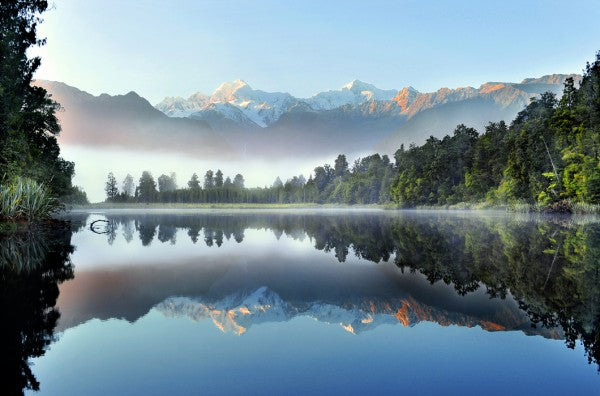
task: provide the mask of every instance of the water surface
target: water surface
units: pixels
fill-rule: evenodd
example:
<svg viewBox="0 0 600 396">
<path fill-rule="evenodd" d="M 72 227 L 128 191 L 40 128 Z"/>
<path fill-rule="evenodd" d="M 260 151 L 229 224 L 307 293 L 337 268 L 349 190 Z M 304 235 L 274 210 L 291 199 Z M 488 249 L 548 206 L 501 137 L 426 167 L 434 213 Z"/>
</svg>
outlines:
<svg viewBox="0 0 600 396">
<path fill-rule="evenodd" d="M 3 356 L 3 368 L 12 389 L 39 387 L 41 395 L 172 394 L 321 394 L 325 393 L 514 394 L 597 394 L 600 386 L 598 336 L 600 289 L 600 222 L 594 218 L 545 217 L 502 213 L 284 210 L 280 211 L 116 211 L 70 213 L 73 232 L 58 231 L 0 240 L 4 289 L 3 304 L 8 316 L 3 332 L 9 352 Z"/>
</svg>

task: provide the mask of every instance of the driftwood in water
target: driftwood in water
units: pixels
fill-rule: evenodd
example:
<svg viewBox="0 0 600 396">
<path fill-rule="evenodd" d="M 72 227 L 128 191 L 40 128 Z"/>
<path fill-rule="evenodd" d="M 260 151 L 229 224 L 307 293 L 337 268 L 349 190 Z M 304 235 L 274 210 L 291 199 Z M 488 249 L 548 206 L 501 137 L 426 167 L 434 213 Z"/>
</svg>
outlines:
<svg viewBox="0 0 600 396">
<path fill-rule="evenodd" d="M 94 224 L 100 222 L 110 223 L 109 222 L 108 220 L 94 220 L 90 225 L 90 230 L 95 233 L 100 234 L 106 234 L 109 232 L 108 230 L 104 231 L 101 232 L 94 229 Z"/>
</svg>

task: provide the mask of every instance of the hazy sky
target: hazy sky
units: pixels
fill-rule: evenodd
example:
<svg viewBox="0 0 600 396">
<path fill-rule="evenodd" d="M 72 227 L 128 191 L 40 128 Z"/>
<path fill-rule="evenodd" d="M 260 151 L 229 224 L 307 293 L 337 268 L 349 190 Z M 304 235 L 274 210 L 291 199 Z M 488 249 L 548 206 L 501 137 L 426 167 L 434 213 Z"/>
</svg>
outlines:
<svg viewBox="0 0 600 396">
<path fill-rule="evenodd" d="M 323 1 L 225 1 L 176 1 L 54 0 L 54 9 L 46 13 L 40 31 L 49 41 L 40 52 L 44 61 L 36 77 L 62 81 L 95 94 L 103 93 L 118 94 L 134 90 L 155 104 L 165 96 L 185 96 L 198 91 L 210 93 L 222 82 L 242 78 L 254 87 L 269 91 L 286 91 L 300 97 L 307 97 L 323 90 L 334 89 L 355 78 L 372 83 L 382 88 L 395 88 L 411 85 L 422 91 L 432 91 L 441 87 L 476 86 L 489 80 L 515 81 L 544 74 L 580 72 L 585 62 L 592 59 L 600 44 L 600 7 L 597 1 Z"/>
</svg>

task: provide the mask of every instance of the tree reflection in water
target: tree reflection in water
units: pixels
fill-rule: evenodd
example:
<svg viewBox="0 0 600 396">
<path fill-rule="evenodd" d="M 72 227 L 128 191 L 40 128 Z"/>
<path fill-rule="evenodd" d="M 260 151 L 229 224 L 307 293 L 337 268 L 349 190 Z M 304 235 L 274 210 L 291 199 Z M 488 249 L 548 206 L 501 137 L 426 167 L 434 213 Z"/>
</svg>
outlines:
<svg viewBox="0 0 600 396">
<path fill-rule="evenodd" d="M 421 272 L 432 284 L 440 281 L 453 286 L 458 294 L 464 295 L 484 287 L 491 298 L 504 298 L 510 294 L 515 298 L 535 326 L 562 328 L 567 345 L 572 349 L 580 339 L 590 362 L 600 363 L 600 354 L 598 325 L 600 318 L 600 222 L 584 218 L 550 217 L 523 215 L 481 215 L 397 213 L 369 213 L 345 215 L 301 213 L 241 213 L 234 216 L 217 214 L 107 215 L 108 219 L 126 230 L 134 225 L 144 246 L 149 245 L 158 233 L 158 241 L 175 243 L 176 230 L 183 229 L 195 245 L 200 240 L 199 235 L 203 232 L 205 246 L 218 247 L 231 238 L 241 244 L 246 229 L 270 229 L 277 238 L 284 234 L 294 239 L 311 238 L 315 249 L 333 253 L 340 262 L 344 262 L 350 254 L 375 263 L 392 260 L 403 271 Z"/>
<path fill-rule="evenodd" d="M 198 214 L 110 214 L 105 217 L 111 223 L 111 232 L 97 237 L 105 238 L 110 245 L 119 237 L 129 244 L 138 237 L 144 247 L 156 242 L 175 244 L 188 237 L 195 245 L 203 245 L 215 249 L 226 243 L 244 243 L 245 231 L 253 229 L 271 230 L 276 237 L 286 236 L 298 240 L 309 238 L 314 249 L 332 253 L 342 263 L 351 255 L 373 262 L 392 261 L 400 270 L 422 273 L 430 283 L 443 282 L 452 286 L 458 295 L 467 295 L 483 287 L 491 298 L 513 297 L 534 325 L 546 328 L 560 328 L 569 348 L 573 348 L 580 339 L 590 363 L 600 364 L 599 330 L 600 310 L 600 221 L 583 218 L 538 217 L 526 215 L 498 215 L 420 214 L 412 212 L 333 214 L 301 212 L 278 213 Z M 61 229 L 47 229 L 43 231 L 0 237 L 0 302 L 3 312 L 1 369 L 3 374 L 5 394 L 21 394 L 24 389 L 38 389 L 39 385 L 29 366 L 29 359 L 43 355 L 53 339 L 59 313 L 55 307 L 60 283 L 73 277 L 73 269 L 70 260 L 72 231 Z M 86 215 L 71 215 L 72 230 L 86 232 Z"/>
<path fill-rule="evenodd" d="M 60 315 L 55 306 L 59 292 L 58 284 L 73 277 L 73 269 L 69 257 L 73 250 L 71 243 L 71 231 L 62 228 L 40 231 L 34 231 L 19 233 L 7 236 L 0 236 L 0 309 L 3 313 L 2 326 L 0 326 L 0 337 L 2 345 L 0 357 L 0 369 L 2 373 L 3 394 L 22 394 L 25 389 L 39 390 L 39 385 L 28 363 L 31 358 L 42 356 L 48 346 L 54 339 L 54 330 Z"/>
</svg>

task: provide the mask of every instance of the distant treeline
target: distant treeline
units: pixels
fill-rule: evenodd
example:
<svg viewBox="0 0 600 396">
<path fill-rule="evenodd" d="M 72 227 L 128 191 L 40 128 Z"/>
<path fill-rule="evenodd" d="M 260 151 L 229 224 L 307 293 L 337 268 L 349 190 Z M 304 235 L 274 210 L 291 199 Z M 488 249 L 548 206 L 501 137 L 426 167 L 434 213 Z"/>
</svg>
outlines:
<svg viewBox="0 0 600 396">
<path fill-rule="evenodd" d="M 302 203 L 383 204 L 391 202 L 399 206 L 412 207 L 420 205 L 449 205 L 464 202 L 495 205 L 521 203 L 568 210 L 573 203 L 600 204 L 600 51 L 594 63 L 587 63 L 579 88 L 571 78 L 566 80 L 563 95 L 559 101 L 553 93 L 546 93 L 535 99 L 508 125 L 504 122 L 490 123 L 481 135 L 474 129 L 459 124 L 452 135 L 439 139 L 432 136 L 421 146 L 411 145 L 406 149 L 403 145 L 395 154 L 395 163 L 391 163 L 388 156 L 376 154 L 357 160 L 350 167 L 344 155 L 339 155 L 334 164 L 317 167 L 307 180 L 301 175 L 283 182 L 278 177 L 271 187 L 259 188 L 245 188 L 243 175 L 224 179 L 221 171 L 207 171 L 202 184 L 195 173 L 184 188 L 177 187 L 175 175 L 161 175 L 156 182 L 150 172 L 144 172 L 135 188 L 132 176 L 127 176 L 120 192 L 111 173 L 106 186 L 108 201 L 207 203 Z"/>
<path fill-rule="evenodd" d="M 175 173 L 163 174 L 155 180 L 150 172 L 144 171 L 136 187 L 132 175 L 127 175 L 120 187 L 113 173 L 109 173 L 105 188 L 108 202 L 129 202 L 202 203 L 333 203 L 360 204 L 383 203 L 388 202 L 391 182 L 395 176 L 394 167 L 387 156 L 375 154 L 355 161 L 351 168 L 348 163 L 345 155 L 339 155 L 335 161 L 334 166 L 327 164 L 317 167 L 307 180 L 303 175 L 296 176 L 284 182 L 278 177 L 270 187 L 258 188 L 246 188 L 244 177 L 239 173 L 232 179 L 224 176 L 221 170 L 214 171 L 208 170 L 201 181 L 195 172 L 183 188 L 178 186 Z"/>
</svg>

